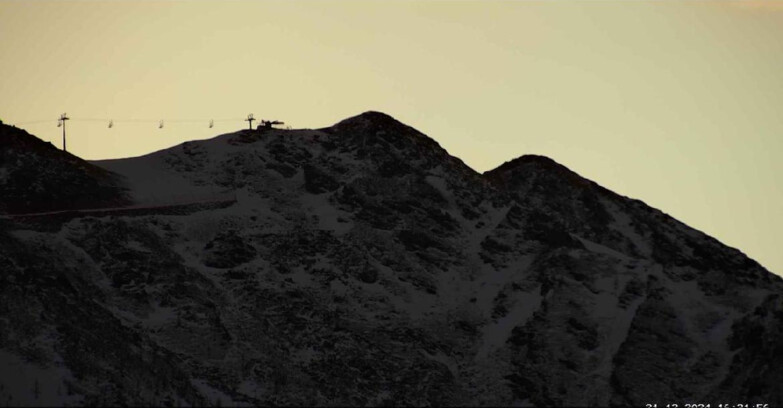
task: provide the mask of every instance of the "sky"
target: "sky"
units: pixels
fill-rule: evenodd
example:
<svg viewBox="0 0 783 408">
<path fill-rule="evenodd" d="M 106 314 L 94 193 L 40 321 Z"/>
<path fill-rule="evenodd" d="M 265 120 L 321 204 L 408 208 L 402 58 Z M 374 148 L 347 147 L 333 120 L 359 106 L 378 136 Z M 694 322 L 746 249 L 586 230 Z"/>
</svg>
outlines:
<svg viewBox="0 0 783 408">
<path fill-rule="evenodd" d="M 773 272 L 783 274 L 783 252 L 777 247 L 783 230 L 783 159 L 783 1 L 447 1 L 441 0 L 301 1 L 0 1 L 0 118 L 61 147 L 60 114 L 67 113 L 68 151 L 87 159 L 130 157 L 248 127 L 242 119 L 252 112 L 256 118 L 278 119 L 295 128 L 321 128 L 368 110 L 382 111 L 428 135 L 475 170 L 483 172 L 523 154 L 544 154 L 617 193 L 641 200 L 749 255 Z"/>
</svg>

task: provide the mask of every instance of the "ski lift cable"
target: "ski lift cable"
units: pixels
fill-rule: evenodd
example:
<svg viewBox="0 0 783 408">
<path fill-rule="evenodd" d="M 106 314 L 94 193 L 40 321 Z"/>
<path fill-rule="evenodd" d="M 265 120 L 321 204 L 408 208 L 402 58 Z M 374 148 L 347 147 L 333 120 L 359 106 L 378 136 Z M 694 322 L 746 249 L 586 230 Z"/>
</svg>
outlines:
<svg viewBox="0 0 783 408">
<path fill-rule="evenodd" d="M 41 120 L 24 121 L 18 122 L 10 122 L 7 124 L 12 125 L 20 125 L 29 124 L 46 123 L 50 123 L 59 122 L 59 119 L 45 119 Z"/>
<path fill-rule="evenodd" d="M 85 121 L 104 122 L 111 120 L 117 122 L 157 122 L 161 119 L 149 119 L 127 118 L 114 118 L 110 117 L 100 118 L 92 118 L 72 117 L 68 120 L 87 122 Z M 168 119 L 164 118 L 164 120 L 171 122 L 207 122 L 212 119 L 215 122 L 244 121 L 248 118 L 204 118 L 200 119 L 190 118 L 187 119 L 183 118 L 172 118 Z M 19 124 L 42 123 L 58 121 L 60 119 L 40 119 L 38 120 L 29 120 L 10 122 L 6 122 L 12 124 Z"/>
<path fill-rule="evenodd" d="M 78 118 L 78 117 L 71 120 L 82 122 L 107 122 L 111 120 L 117 123 L 127 123 L 131 122 L 140 123 L 157 123 L 162 119 L 134 119 L 112 118 Z M 220 122 L 236 122 L 247 121 L 243 118 L 225 119 L 213 119 L 209 118 L 203 119 L 184 119 L 172 118 L 170 119 L 164 118 L 165 122 L 178 123 L 208 123 L 209 121 Z M 50 120 L 43 120 L 41 122 L 52 121 Z M 20 124 L 23 122 L 17 122 Z"/>
<path fill-rule="evenodd" d="M 160 129 L 161 119 L 146 119 L 124 118 L 113 118 L 77 117 L 68 119 L 75 122 L 99 122 L 108 123 L 110 129 L 115 125 L 127 123 L 158 123 Z M 228 118 L 188 119 L 164 119 L 161 121 L 172 123 L 183 123 L 206 124 L 211 128 L 216 125 L 214 124 L 231 122 L 236 123 L 247 122 L 249 118 Z M 15 122 L 6 122 L 7 124 L 15 126 L 37 124 L 56 123 L 59 127 L 63 125 L 61 119 L 40 119 L 38 120 L 27 120 Z M 249 115 L 255 122 L 259 119 Z"/>
</svg>

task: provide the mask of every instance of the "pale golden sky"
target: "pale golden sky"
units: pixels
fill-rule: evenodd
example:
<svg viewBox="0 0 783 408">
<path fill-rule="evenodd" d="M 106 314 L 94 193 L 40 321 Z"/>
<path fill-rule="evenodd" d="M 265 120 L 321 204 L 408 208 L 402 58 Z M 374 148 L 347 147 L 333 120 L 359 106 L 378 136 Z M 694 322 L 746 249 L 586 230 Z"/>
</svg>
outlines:
<svg viewBox="0 0 783 408">
<path fill-rule="evenodd" d="M 218 122 L 209 130 L 208 119 L 240 119 L 252 112 L 257 117 L 283 120 L 295 127 L 322 127 L 367 110 L 381 110 L 427 134 L 479 172 L 523 154 L 543 154 L 617 192 L 646 202 L 742 251 L 772 270 L 783 274 L 783 252 L 777 248 L 783 225 L 783 192 L 779 178 L 783 169 L 783 3 L 772 1 L 697 2 L 541 1 L 169 1 L 145 2 L 115 1 L 0 1 L 0 116 L 7 124 L 48 119 L 19 126 L 60 147 L 56 118 L 65 111 L 75 120 L 68 123 L 68 150 L 88 160 L 132 156 L 242 128 L 243 121 Z M 122 122 L 127 119 L 147 119 L 155 122 Z M 164 129 L 158 129 L 158 119 L 166 120 Z M 104 119 L 116 120 L 111 130 Z"/>
</svg>

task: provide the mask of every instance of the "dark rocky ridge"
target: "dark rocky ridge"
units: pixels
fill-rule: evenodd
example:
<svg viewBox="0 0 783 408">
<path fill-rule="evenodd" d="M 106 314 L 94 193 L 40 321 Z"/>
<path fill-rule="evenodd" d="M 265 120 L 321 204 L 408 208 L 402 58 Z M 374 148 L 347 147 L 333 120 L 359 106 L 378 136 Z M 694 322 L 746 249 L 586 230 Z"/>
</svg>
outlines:
<svg viewBox="0 0 783 408">
<path fill-rule="evenodd" d="M 118 206 L 129 202 L 121 185 L 119 177 L 99 167 L 93 165 L 29 134 L 25 131 L 11 126 L 0 124 L 0 213 L 30 213 L 47 211 Z"/>
<path fill-rule="evenodd" d="M 31 224 L 0 224 L 0 359 L 22 358 L 29 368 L 27 388 L 40 384 L 40 397 L 0 390 L 0 397 L 95 404 L 412 405 L 484 405 L 593 406 L 736 401 L 782 405 L 780 357 L 783 282 L 746 256 L 646 205 L 611 192 L 543 156 L 523 156 L 482 175 L 450 155 L 432 139 L 380 112 L 367 112 L 324 129 L 244 131 L 181 145 L 141 158 L 96 163 L 133 179 L 133 166 L 160 165 L 161 176 L 177 175 L 191 187 L 215 186 L 237 192 L 234 206 L 181 215 L 151 214 L 75 218 L 55 231 L 37 231 Z"/>
</svg>

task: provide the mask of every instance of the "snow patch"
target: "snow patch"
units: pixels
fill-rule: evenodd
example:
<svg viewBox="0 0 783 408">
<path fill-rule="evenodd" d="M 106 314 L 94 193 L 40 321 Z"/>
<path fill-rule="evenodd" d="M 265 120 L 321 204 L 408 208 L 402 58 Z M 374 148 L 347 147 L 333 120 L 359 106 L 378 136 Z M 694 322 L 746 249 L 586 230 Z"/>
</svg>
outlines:
<svg viewBox="0 0 783 408">
<path fill-rule="evenodd" d="M 440 194 L 445 198 L 448 199 L 452 197 L 452 195 L 448 188 L 444 179 L 440 177 L 432 175 L 429 175 L 425 177 L 426 182 L 428 183 L 441 193 Z"/>
<path fill-rule="evenodd" d="M 60 361 L 48 366 L 42 366 L 25 360 L 20 357 L 5 350 L 0 350 L 0 405 L 11 406 L 73 406 L 82 405 L 83 395 L 69 394 L 70 388 L 67 383 L 76 383 L 70 370 L 63 366 Z"/>
<path fill-rule="evenodd" d="M 609 224 L 609 227 L 617 231 L 630 240 L 642 256 L 648 258 L 652 256 L 652 249 L 645 238 L 638 233 L 634 227 L 630 216 L 625 212 L 620 209 L 613 203 L 607 200 L 602 200 L 603 204 L 607 208 L 614 220 L 613 222 Z"/>
<path fill-rule="evenodd" d="M 129 249 L 145 253 L 150 253 L 151 251 L 141 243 L 135 240 L 131 240 L 126 243 L 126 247 Z"/>
<path fill-rule="evenodd" d="M 191 383 L 201 394 L 202 396 L 206 398 L 208 402 L 208 406 L 218 407 L 223 406 L 253 406 L 250 404 L 239 401 L 234 401 L 231 397 L 210 385 L 206 380 L 200 379 L 192 379 Z"/>
<path fill-rule="evenodd" d="M 574 238 L 578 239 L 584 246 L 587 250 L 592 252 L 609 256 L 615 258 L 627 261 L 632 259 L 634 259 L 620 252 L 600 244 L 591 241 L 587 239 L 581 237 L 575 234 L 569 234 Z"/>
<path fill-rule="evenodd" d="M 613 359 L 620 347 L 625 341 L 638 308 L 647 297 L 643 296 L 633 300 L 625 309 L 618 306 L 618 297 L 629 281 L 636 275 L 643 275 L 648 269 L 648 265 L 637 265 L 635 270 L 623 275 L 617 275 L 600 279 L 595 284 L 600 293 L 594 297 L 591 317 L 598 323 L 599 327 L 609 329 L 600 333 L 602 337 L 601 343 L 600 360 L 592 374 L 608 381 L 613 369 Z"/>
<path fill-rule="evenodd" d="M 425 350 L 419 348 L 419 351 L 424 357 L 428 359 L 439 363 L 445 366 L 450 372 L 454 378 L 458 378 L 459 372 L 457 365 L 452 359 L 439 350 L 434 355 L 429 353 Z"/>
<path fill-rule="evenodd" d="M 533 290 L 519 295 L 511 309 L 505 316 L 483 327 L 482 332 L 482 343 L 475 357 L 476 360 L 486 359 L 492 352 L 500 348 L 505 344 L 514 328 L 525 324 L 527 321 L 540 306 L 543 299 L 540 293 L 540 285 Z"/>
<path fill-rule="evenodd" d="M 329 195 L 325 194 L 314 195 L 312 194 L 306 194 L 301 196 L 301 205 L 307 213 L 317 217 L 317 227 L 320 229 L 334 231 L 336 236 L 340 236 L 351 230 L 353 226 L 353 222 L 346 222 L 340 220 L 353 218 L 347 213 L 340 210 L 333 205 L 329 200 Z"/>
<path fill-rule="evenodd" d="M 168 323 L 176 320 L 177 314 L 176 309 L 169 307 L 163 307 L 157 306 L 143 321 L 144 325 L 148 328 L 156 328 L 164 326 Z"/>
</svg>

